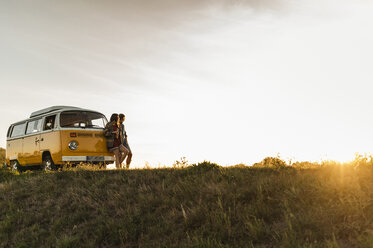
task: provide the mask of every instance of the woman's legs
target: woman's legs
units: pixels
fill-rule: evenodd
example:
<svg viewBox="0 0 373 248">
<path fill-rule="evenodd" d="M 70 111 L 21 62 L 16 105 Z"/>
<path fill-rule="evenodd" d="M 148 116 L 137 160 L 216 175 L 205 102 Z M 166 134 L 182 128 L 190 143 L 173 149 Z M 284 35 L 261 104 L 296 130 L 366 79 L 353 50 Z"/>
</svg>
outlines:
<svg viewBox="0 0 373 248">
<path fill-rule="evenodd" d="M 121 168 L 121 164 L 120 162 L 122 158 L 121 153 L 119 149 L 115 149 L 113 152 L 115 156 L 115 165 L 117 169 Z"/>
</svg>

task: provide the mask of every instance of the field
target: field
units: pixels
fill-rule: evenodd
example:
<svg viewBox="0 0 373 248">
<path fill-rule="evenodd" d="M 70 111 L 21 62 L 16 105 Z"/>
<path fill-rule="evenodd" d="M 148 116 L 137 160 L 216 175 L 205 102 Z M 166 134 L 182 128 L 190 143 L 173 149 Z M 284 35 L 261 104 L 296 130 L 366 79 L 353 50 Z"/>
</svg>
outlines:
<svg viewBox="0 0 373 248">
<path fill-rule="evenodd" d="M 290 166 L 278 158 L 268 158 L 252 167 L 240 165 L 226 168 L 207 162 L 184 168 L 174 168 L 131 170 L 90 170 L 79 168 L 58 172 L 45 173 L 40 171 L 13 173 L 6 169 L 0 169 L 0 247 L 373 247 L 373 164 L 370 158 L 359 157 L 352 163 L 341 165 L 330 161 L 322 164 L 296 163 Z"/>
</svg>

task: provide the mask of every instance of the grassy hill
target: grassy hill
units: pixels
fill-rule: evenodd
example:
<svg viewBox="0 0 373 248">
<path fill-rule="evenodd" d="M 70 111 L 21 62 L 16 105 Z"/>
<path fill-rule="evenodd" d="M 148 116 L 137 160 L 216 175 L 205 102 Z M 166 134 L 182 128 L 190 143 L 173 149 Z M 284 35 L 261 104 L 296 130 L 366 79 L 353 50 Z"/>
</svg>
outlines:
<svg viewBox="0 0 373 248">
<path fill-rule="evenodd" d="M 258 165 L 254 167 L 239 167 L 221 168 L 207 163 L 186 168 L 103 171 L 72 170 L 52 173 L 44 173 L 39 171 L 14 174 L 4 169 L 0 170 L 0 247 L 373 247 L 373 163 L 369 161 L 362 161 L 348 165 L 316 165 L 308 163 L 309 169 L 299 169 L 300 165 L 291 167 L 272 163 Z"/>
</svg>

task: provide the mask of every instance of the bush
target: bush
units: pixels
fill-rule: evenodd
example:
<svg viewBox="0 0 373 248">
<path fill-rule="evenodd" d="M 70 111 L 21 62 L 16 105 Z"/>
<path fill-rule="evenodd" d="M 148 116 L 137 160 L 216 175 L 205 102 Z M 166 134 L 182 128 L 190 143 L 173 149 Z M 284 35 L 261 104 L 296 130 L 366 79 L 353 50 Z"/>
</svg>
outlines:
<svg viewBox="0 0 373 248">
<path fill-rule="evenodd" d="M 218 169 L 222 167 L 218 165 L 218 164 L 210 162 L 211 161 L 204 161 L 197 164 L 194 164 L 190 167 L 188 168 L 195 170 L 202 171 L 206 171 L 216 169 Z"/>
<path fill-rule="evenodd" d="M 277 157 L 267 157 L 264 159 L 259 163 L 256 163 L 252 166 L 255 167 L 259 167 L 276 168 L 282 168 L 287 166 L 286 162 L 283 160 Z"/>
</svg>

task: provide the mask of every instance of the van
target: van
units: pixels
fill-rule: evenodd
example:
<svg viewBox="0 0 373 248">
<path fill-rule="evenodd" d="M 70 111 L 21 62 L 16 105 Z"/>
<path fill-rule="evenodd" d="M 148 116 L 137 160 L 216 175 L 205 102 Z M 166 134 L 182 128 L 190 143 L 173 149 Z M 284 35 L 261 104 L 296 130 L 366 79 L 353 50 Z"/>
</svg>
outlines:
<svg viewBox="0 0 373 248">
<path fill-rule="evenodd" d="M 106 117 L 101 113 L 91 110 L 68 106 L 53 106 L 32 113 L 28 119 L 10 125 L 7 133 L 6 156 L 6 164 L 13 170 L 21 170 L 33 166 L 40 166 L 45 170 L 53 170 L 65 164 L 77 164 L 81 162 L 104 165 L 115 162 L 113 154 L 108 151 L 106 145 L 106 139 L 104 136 L 104 128 L 107 123 Z"/>
</svg>

